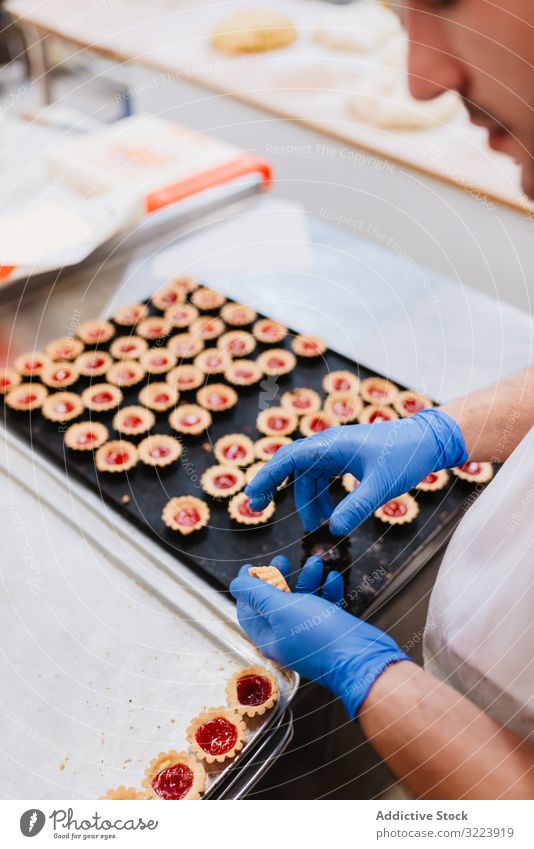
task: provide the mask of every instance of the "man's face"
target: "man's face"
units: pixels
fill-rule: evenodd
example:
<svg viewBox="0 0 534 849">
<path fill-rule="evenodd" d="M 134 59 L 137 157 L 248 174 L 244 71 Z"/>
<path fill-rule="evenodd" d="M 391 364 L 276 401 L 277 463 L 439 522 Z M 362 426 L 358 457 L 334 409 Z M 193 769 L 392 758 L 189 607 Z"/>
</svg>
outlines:
<svg viewBox="0 0 534 849">
<path fill-rule="evenodd" d="M 488 127 L 490 147 L 508 154 L 518 161 L 522 170 L 522 187 L 528 196 L 534 199 L 534 0 L 402 0 L 402 15 L 410 40 L 408 69 L 410 90 L 413 96 L 422 100 L 430 99 L 446 89 L 456 90 L 461 94 L 473 122 Z"/>
</svg>

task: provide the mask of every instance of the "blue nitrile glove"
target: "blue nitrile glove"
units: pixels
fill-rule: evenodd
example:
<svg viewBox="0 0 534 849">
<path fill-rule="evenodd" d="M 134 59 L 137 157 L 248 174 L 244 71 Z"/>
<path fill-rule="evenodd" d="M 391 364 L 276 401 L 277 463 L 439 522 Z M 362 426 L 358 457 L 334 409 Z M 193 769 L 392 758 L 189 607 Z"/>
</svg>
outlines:
<svg viewBox="0 0 534 849">
<path fill-rule="evenodd" d="M 325 686 L 342 701 L 350 718 L 354 718 L 374 682 L 390 664 L 409 659 L 390 637 L 373 626 L 353 616 L 342 609 L 343 581 L 339 573 L 331 571 L 325 582 L 322 597 L 317 594 L 322 581 L 323 563 L 318 557 L 310 557 L 303 568 L 294 593 L 283 592 L 261 580 L 248 576 L 248 565 L 243 566 L 237 578 L 232 581 L 230 589 L 237 601 L 237 613 L 240 624 L 264 655 L 283 666 L 292 668 L 304 676 Z M 287 578 L 290 568 L 287 558 L 278 555 L 272 562 Z"/>
<path fill-rule="evenodd" d="M 288 475 L 295 474 L 295 502 L 306 532 L 315 530 L 323 519 L 330 519 L 330 529 L 333 534 L 344 535 L 353 530 L 388 500 L 410 490 L 431 472 L 463 464 L 468 455 L 460 428 L 451 417 L 437 409 L 428 409 L 409 418 L 364 425 L 349 425 L 329 428 L 323 432 L 282 447 L 246 488 L 252 510 L 264 508 L 276 492 L 277 488 Z M 330 479 L 347 472 L 352 474 L 361 482 L 334 510 L 329 493 Z"/>
</svg>

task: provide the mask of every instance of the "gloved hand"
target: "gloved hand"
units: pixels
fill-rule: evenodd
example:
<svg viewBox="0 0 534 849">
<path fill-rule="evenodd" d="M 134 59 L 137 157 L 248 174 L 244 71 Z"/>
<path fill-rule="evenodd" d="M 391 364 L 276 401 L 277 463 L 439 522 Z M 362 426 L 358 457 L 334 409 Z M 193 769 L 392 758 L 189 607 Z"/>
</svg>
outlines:
<svg viewBox="0 0 534 849">
<path fill-rule="evenodd" d="M 288 475 L 295 474 L 295 502 L 306 532 L 315 530 L 323 519 L 330 518 L 330 531 L 336 535 L 347 535 L 388 500 L 411 489 L 431 472 L 463 464 L 467 459 L 467 452 L 460 428 L 452 418 L 438 409 L 428 409 L 409 418 L 365 425 L 349 425 L 334 427 L 281 448 L 246 488 L 252 510 L 262 509 L 273 497 L 278 487 Z M 354 491 L 344 498 L 334 511 L 329 492 L 330 479 L 347 472 L 353 474 L 360 482 Z"/>
<path fill-rule="evenodd" d="M 237 578 L 232 581 L 229 589 L 237 601 L 237 613 L 240 624 L 264 655 L 283 666 L 290 667 L 304 676 L 325 686 L 342 701 L 349 716 L 354 718 L 374 682 L 390 664 L 409 659 L 390 637 L 376 628 L 353 616 L 341 608 L 343 596 L 343 580 L 339 573 L 331 571 L 325 582 L 322 597 L 318 595 L 323 573 L 323 564 L 319 557 L 310 557 L 303 568 L 294 593 L 285 593 L 266 583 L 248 575 L 248 565 L 243 566 Z M 272 562 L 287 578 L 290 568 L 288 559 L 278 555 Z"/>
</svg>

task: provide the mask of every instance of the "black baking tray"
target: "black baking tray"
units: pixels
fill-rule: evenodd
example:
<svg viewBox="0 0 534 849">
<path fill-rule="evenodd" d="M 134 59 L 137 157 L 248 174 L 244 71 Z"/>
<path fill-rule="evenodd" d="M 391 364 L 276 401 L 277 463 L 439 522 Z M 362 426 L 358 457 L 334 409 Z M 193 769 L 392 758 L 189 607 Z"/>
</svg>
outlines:
<svg viewBox="0 0 534 849">
<path fill-rule="evenodd" d="M 306 556 L 312 550 L 326 551 L 327 568 L 340 568 L 344 574 L 348 607 L 355 615 L 365 615 L 424 564 L 451 532 L 452 528 L 477 494 L 477 488 L 453 477 L 448 487 L 437 493 L 414 493 L 421 508 L 416 521 L 404 526 L 388 526 L 372 517 L 345 540 L 333 540 L 325 529 L 310 537 L 305 536 L 294 506 L 291 485 L 277 494 L 274 518 L 265 526 L 248 527 L 236 525 L 227 514 L 227 502 L 204 495 L 200 487 L 200 478 L 205 469 L 217 462 L 210 448 L 221 435 L 234 432 L 247 434 L 254 440 L 260 437 L 254 425 L 261 405 L 275 405 L 283 392 L 293 387 L 309 387 L 322 393 L 322 378 L 328 370 L 348 369 L 363 379 L 376 373 L 329 349 L 324 356 L 311 360 L 299 359 L 295 370 L 288 375 L 239 392 L 239 402 L 231 411 L 214 415 L 210 432 L 199 437 L 182 437 L 184 449 L 180 462 L 167 469 L 153 469 L 140 463 L 127 474 L 97 474 L 91 452 L 73 452 L 65 449 L 63 441 L 65 426 L 47 421 L 38 413 L 18 413 L 4 405 L 6 425 L 66 472 L 98 494 L 119 513 L 219 589 L 226 590 L 243 563 L 268 563 L 271 557 L 281 553 L 289 556 L 293 583 Z M 186 494 L 204 497 L 211 508 L 210 526 L 187 539 L 165 527 L 161 518 L 162 508 L 171 497 Z M 158 413 L 153 433 L 177 434 L 168 426 L 167 413 Z M 92 415 L 110 429 L 110 439 L 118 438 L 111 425 L 114 412 Z M 135 403 L 142 384 L 124 390 L 124 405 Z M 332 483 L 333 501 L 339 501 L 346 494 L 338 481 Z M 81 391 L 89 382 L 82 379 L 68 390 Z M 181 394 L 181 401 L 193 402 L 195 392 Z M 268 346 L 259 345 L 250 358 L 254 358 Z M 291 335 L 279 347 L 289 348 Z M 213 376 L 210 382 L 220 382 L 220 376 Z M 117 328 L 117 335 L 124 334 L 124 328 Z M 162 314 L 151 306 L 151 314 Z M 136 443 L 142 438 L 126 437 Z"/>
</svg>

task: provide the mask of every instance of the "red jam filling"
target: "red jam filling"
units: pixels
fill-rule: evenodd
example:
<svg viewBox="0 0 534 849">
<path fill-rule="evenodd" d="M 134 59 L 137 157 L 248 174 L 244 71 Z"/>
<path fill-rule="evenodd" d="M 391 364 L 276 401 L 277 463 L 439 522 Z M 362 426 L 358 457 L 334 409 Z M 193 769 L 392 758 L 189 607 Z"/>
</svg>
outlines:
<svg viewBox="0 0 534 849">
<path fill-rule="evenodd" d="M 368 390 L 369 395 L 374 398 L 382 398 L 386 397 L 387 393 L 384 389 L 379 386 L 372 386 Z"/>
<path fill-rule="evenodd" d="M 214 368 L 220 366 L 221 362 L 221 361 L 220 357 L 216 356 L 211 356 L 206 359 L 206 365 L 210 368 Z"/>
<path fill-rule="evenodd" d="M 37 401 L 37 396 L 33 394 L 27 394 L 19 399 L 19 403 L 22 405 L 29 405 Z"/>
<path fill-rule="evenodd" d="M 433 484 L 438 480 L 438 476 L 434 473 L 431 473 L 425 477 L 422 482 L 426 484 Z"/>
<path fill-rule="evenodd" d="M 201 518 L 200 514 L 196 508 L 192 507 L 184 507 L 174 516 L 174 521 L 179 525 L 190 527 L 200 522 Z"/>
<path fill-rule="evenodd" d="M 198 415 L 192 414 L 184 416 L 180 419 L 180 424 L 185 427 L 189 427 L 198 425 L 201 421 Z"/>
<path fill-rule="evenodd" d="M 247 675 L 238 679 L 237 684 L 237 696 L 240 704 L 248 706 L 258 706 L 264 704 L 271 697 L 272 685 L 268 678 L 260 675 Z"/>
<path fill-rule="evenodd" d="M 126 354 L 136 350 L 137 346 L 135 344 L 131 343 L 126 344 L 121 345 L 119 349 L 119 353 Z"/>
<path fill-rule="evenodd" d="M 351 415 L 353 411 L 352 404 L 345 402 L 339 401 L 334 403 L 333 407 L 333 411 L 335 415 L 341 418 L 347 417 Z"/>
<path fill-rule="evenodd" d="M 165 293 L 164 295 L 160 296 L 160 301 L 165 304 L 171 305 L 177 301 L 178 295 L 177 293 L 171 290 L 171 291 Z"/>
<path fill-rule="evenodd" d="M 346 378 L 338 377 L 333 380 L 333 387 L 335 391 L 348 391 L 350 388 L 350 382 Z"/>
<path fill-rule="evenodd" d="M 325 420 L 319 417 L 317 417 L 311 420 L 310 429 L 315 433 L 319 433 L 329 428 L 329 424 Z"/>
<path fill-rule="evenodd" d="M 236 485 L 237 480 L 235 476 L 228 474 L 220 474 L 215 477 L 213 481 L 216 488 L 223 490 L 228 489 Z"/>
<path fill-rule="evenodd" d="M 140 313 L 140 309 L 128 311 L 122 313 L 121 317 L 124 322 L 128 322 L 135 323 L 139 317 Z"/>
<path fill-rule="evenodd" d="M 223 755 L 232 750 L 237 742 L 238 734 L 236 726 L 224 717 L 217 717 L 201 725 L 197 730 L 195 734 L 195 739 L 202 750 L 213 756 Z"/>
<path fill-rule="evenodd" d="M 470 475 L 478 475 L 481 471 L 481 467 L 479 463 L 475 462 L 467 462 L 459 467 L 461 471 L 462 471 Z"/>
<path fill-rule="evenodd" d="M 311 403 L 309 398 L 301 395 L 302 396 L 297 396 L 293 397 L 292 402 L 292 406 L 298 409 L 306 409 L 310 407 Z"/>
<path fill-rule="evenodd" d="M 103 328 L 94 328 L 96 329 L 89 330 L 87 335 L 91 338 L 94 339 L 98 339 L 103 332 Z"/>
<path fill-rule="evenodd" d="M 61 368 L 52 373 L 52 378 L 59 382 L 63 381 L 67 379 L 71 376 L 71 371 L 65 368 Z"/>
<path fill-rule="evenodd" d="M 105 365 L 105 360 L 101 357 L 93 357 L 93 359 L 87 362 L 86 367 L 91 370 L 100 368 Z"/>
<path fill-rule="evenodd" d="M 245 344 L 243 340 L 238 339 L 232 341 L 228 344 L 227 349 L 231 354 L 236 354 L 244 352 L 246 348 Z"/>
<path fill-rule="evenodd" d="M 74 410 L 74 404 L 68 401 L 64 402 L 59 402 L 55 404 L 54 408 L 54 412 L 59 415 L 64 414 L 68 414 Z"/>
<path fill-rule="evenodd" d="M 42 368 L 43 366 L 42 362 L 38 360 L 28 360 L 24 365 L 25 371 L 32 373 L 37 370 Z"/>
<path fill-rule="evenodd" d="M 302 349 L 310 353 L 312 352 L 317 353 L 318 349 L 317 345 L 313 342 L 307 341 L 303 341 L 305 342 L 301 342 Z"/>
<path fill-rule="evenodd" d="M 190 790 L 193 784 L 194 776 L 193 772 L 187 764 L 180 763 L 163 770 L 155 776 L 151 784 L 154 791 L 159 797 L 165 800 L 182 800 Z"/>
<path fill-rule="evenodd" d="M 277 431 L 281 431 L 285 429 L 289 426 L 289 422 L 287 418 L 280 416 L 272 416 L 267 419 L 267 424 L 270 429 Z"/>
<path fill-rule="evenodd" d="M 0 378 L 0 386 L 1 388 L 5 388 L 11 385 L 11 380 L 8 378 Z"/>
<path fill-rule="evenodd" d="M 272 357 L 267 361 L 267 364 L 269 368 L 276 369 L 283 368 L 286 364 L 284 360 L 280 358 Z"/>
<path fill-rule="evenodd" d="M 382 422 L 389 421 L 390 417 L 382 411 L 374 411 L 369 418 L 370 423 L 378 422 Z"/>
<path fill-rule="evenodd" d="M 408 511 L 407 505 L 402 502 L 393 500 L 386 504 L 383 508 L 383 512 L 388 516 L 393 518 L 397 518 L 405 516 Z"/>
<path fill-rule="evenodd" d="M 178 344 L 175 349 L 178 356 L 185 357 L 193 354 L 195 350 L 195 347 L 193 343 L 187 343 L 183 342 Z"/>
<path fill-rule="evenodd" d="M 157 338 L 163 335 L 164 335 L 164 328 L 161 326 L 157 326 L 153 327 L 149 330 L 147 335 L 151 338 Z"/>
<path fill-rule="evenodd" d="M 228 398 L 224 394 L 217 392 L 213 392 L 208 395 L 206 399 L 207 403 L 210 407 L 222 407 L 226 406 L 228 402 Z"/>
<path fill-rule="evenodd" d="M 224 448 L 223 453 L 226 458 L 230 460 L 234 460 L 242 459 L 246 456 L 246 452 L 245 448 L 241 444 L 233 443 Z"/>
<path fill-rule="evenodd" d="M 123 422 L 123 426 L 129 428 L 137 428 L 143 425 L 143 419 L 139 416 L 135 414 L 129 414 L 124 418 Z"/>
<path fill-rule="evenodd" d="M 163 404 L 168 402 L 170 399 L 169 395 L 163 392 L 161 392 L 156 395 L 155 395 L 153 399 L 153 403 L 159 404 Z"/>
<path fill-rule="evenodd" d="M 261 333 L 267 336 L 272 337 L 277 337 L 279 333 L 278 328 L 274 325 L 264 325 L 261 329 Z"/>
<path fill-rule="evenodd" d="M 414 398 L 406 398 L 403 402 L 403 407 L 405 411 L 413 414 L 418 412 L 424 409 L 424 403 L 420 399 Z"/>
<path fill-rule="evenodd" d="M 152 366 L 157 367 L 161 367 L 167 364 L 169 359 L 165 356 L 159 355 L 160 356 L 155 356 L 151 358 L 150 363 Z"/>
<path fill-rule="evenodd" d="M 118 378 L 120 382 L 122 382 L 134 379 L 136 375 L 135 372 L 129 369 L 121 369 L 118 374 Z"/>
<path fill-rule="evenodd" d="M 125 464 L 130 458 L 128 452 L 122 451 L 118 451 L 112 450 L 107 453 L 105 459 L 106 463 L 111 466 L 120 466 Z"/>
<path fill-rule="evenodd" d="M 95 433 L 91 431 L 86 431 L 88 432 L 83 432 L 79 434 L 77 440 L 77 444 L 82 446 L 90 444 L 96 441 L 97 437 Z"/>
<path fill-rule="evenodd" d="M 160 459 L 169 456 L 171 452 L 168 446 L 161 445 L 159 446 L 155 446 L 150 449 L 149 455 L 155 459 Z"/>
<path fill-rule="evenodd" d="M 103 404 L 110 403 L 114 400 L 114 396 L 110 392 L 104 391 L 93 393 L 92 398 L 92 402 L 96 404 Z"/>
<path fill-rule="evenodd" d="M 279 443 L 274 442 L 267 444 L 263 449 L 265 454 L 269 455 L 273 455 L 283 446 Z"/>
<path fill-rule="evenodd" d="M 249 500 L 250 499 L 246 498 L 239 504 L 238 511 L 242 516 L 249 518 L 257 517 L 261 516 L 263 511 L 252 511 L 249 505 Z"/>
<path fill-rule="evenodd" d="M 235 377 L 241 379 L 248 380 L 252 379 L 253 375 L 253 372 L 249 370 L 241 369 L 237 369 L 235 373 Z"/>
<path fill-rule="evenodd" d="M 182 386 L 186 386 L 194 384 L 195 380 L 196 379 L 192 376 L 188 377 L 182 376 L 180 377 L 179 377 L 177 381 L 178 385 Z"/>
</svg>

